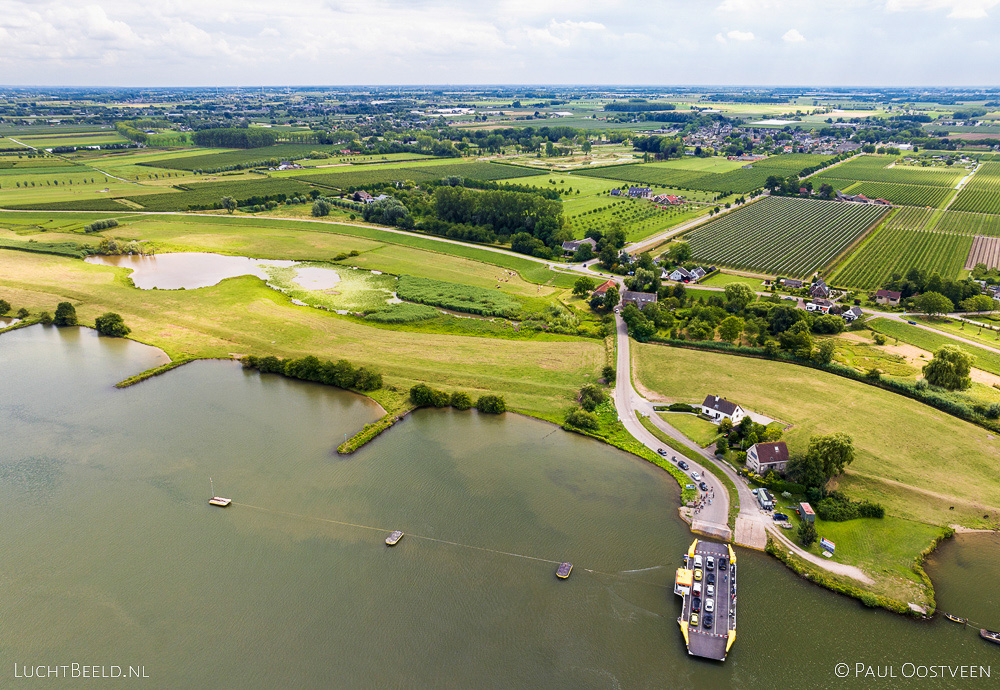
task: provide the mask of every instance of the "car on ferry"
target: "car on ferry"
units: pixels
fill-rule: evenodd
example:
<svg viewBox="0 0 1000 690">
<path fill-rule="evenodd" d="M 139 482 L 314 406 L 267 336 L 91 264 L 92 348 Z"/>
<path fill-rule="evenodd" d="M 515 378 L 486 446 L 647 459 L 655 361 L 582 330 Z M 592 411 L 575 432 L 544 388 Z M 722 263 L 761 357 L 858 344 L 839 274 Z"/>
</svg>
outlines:
<svg viewBox="0 0 1000 690">
<path fill-rule="evenodd" d="M 708 570 L 713 570 L 715 567 L 715 560 L 713 556 L 707 556 L 706 559 L 706 566 Z"/>
<path fill-rule="evenodd" d="M 715 583 L 715 573 L 713 572 L 708 572 L 706 576 L 706 583 L 714 585 Z"/>
<path fill-rule="evenodd" d="M 706 598 L 704 604 L 705 602 L 705 609 L 706 613 L 710 613 L 714 612 L 714 598 Z"/>
<path fill-rule="evenodd" d="M 693 612 L 701 612 L 701 599 L 696 596 L 692 598 L 692 602 L 691 606 Z"/>
<path fill-rule="evenodd" d="M 706 614 L 703 619 L 703 627 L 706 629 L 712 629 L 714 622 L 714 616 L 711 614 Z"/>
<path fill-rule="evenodd" d="M 690 618 L 690 627 L 697 627 L 699 622 L 699 618 L 698 613 L 692 612 Z"/>
<path fill-rule="evenodd" d="M 694 572 L 694 580 L 697 581 L 701 581 L 702 579 L 702 570 L 700 569 L 695 569 Z"/>
<path fill-rule="evenodd" d="M 715 588 L 713 584 L 706 584 L 705 590 L 706 596 L 711 597 L 715 597 Z"/>
</svg>

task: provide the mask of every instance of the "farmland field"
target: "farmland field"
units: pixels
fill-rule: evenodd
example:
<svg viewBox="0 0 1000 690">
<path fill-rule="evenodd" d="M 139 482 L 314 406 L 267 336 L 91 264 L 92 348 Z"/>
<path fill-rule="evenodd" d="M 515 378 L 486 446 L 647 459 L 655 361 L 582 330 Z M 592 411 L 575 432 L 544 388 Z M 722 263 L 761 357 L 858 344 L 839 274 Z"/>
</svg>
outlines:
<svg viewBox="0 0 1000 690">
<path fill-rule="evenodd" d="M 590 170 L 575 171 L 576 175 L 599 177 L 652 186 L 667 186 L 731 194 L 742 194 L 761 188 L 770 175 L 785 177 L 795 174 L 806 168 L 828 160 L 826 156 L 806 154 L 786 154 L 759 161 L 742 163 L 738 168 L 723 172 L 706 172 L 685 160 L 673 162 L 612 166 Z"/>
<path fill-rule="evenodd" d="M 339 189 L 355 189 L 377 184 L 389 183 L 394 181 L 409 180 L 416 182 L 435 180 L 451 176 L 490 181 L 540 175 L 548 175 L 547 171 L 534 170 L 522 167 L 484 162 L 471 162 L 467 163 L 450 163 L 422 166 L 403 167 L 385 166 L 362 166 L 345 168 L 336 172 L 328 172 L 313 174 L 296 174 L 293 179 Z"/>
<path fill-rule="evenodd" d="M 591 198 L 590 209 L 576 204 L 564 207 L 568 229 L 574 238 L 583 238 L 588 230 L 607 231 L 612 223 L 619 222 L 625 231 L 627 241 L 636 241 L 690 219 L 707 209 L 693 204 L 687 204 L 661 209 L 649 200 L 608 198 Z"/>
<path fill-rule="evenodd" d="M 180 170 L 214 170 L 238 165 L 249 166 L 266 165 L 270 159 L 291 160 L 304 157 L 314 150 L 329 153 L 339 153 L 340 148 L 315 144 L 279 144 L 274 146 L 252 149 L 228 150 L 217 152 L 211 152 L 196 156 L 174 157 L 148 161 L 141 164 L 153 167 Z"/>
<path fill-rule="evenodd" d="M 828 262 L 876 222 L 884 212 L 884 207 L 869 206 L 796 198 L 766 197 L 702 226 L 688 237 L 694 260 L 726 265 L 736 268 L 797 277 L 808 275 Z"/>
<path fill-rule="evenodd" d="M 917 185 L 861 181 L 847 188 L 847 194 L 862 194 L 871 199 L 884 199 L 898 205 L 920 207 L 941 208 L 947 201 L 953 192 L 951 188 Z"/>
<path fill-rule="evenodd" d="M 1000 267 L 1000 238 L 996 237 L 992 237 L 976 236 L 973 241 L 964 266 L 965 270 L 970 270 L 980 263 L 984 264 L 989 268 Z"/>
<path fill-rule="evenodd" d="M 937 225 L 938 230 L 950 232 L 958 232 L 973 235 L 1000 236 L 1000 215 L 959 212 L 953 210 L 954 206 L 943 213 Z"/>
<path fill-rule="evenodd" d="M 1000 214 L 1000 162 L 984 162 L 980 167 L 959 194 L 950 208 L 956 211 L 964 211 L 993 214 Z"/>
<path fill-rule="evenodd" d="M 868 290 L 879 287 L 894 274 L 905 275 L 910 268 L 918 268 L 929 273 L 938 272 L 944 278 L 956 278 L 964 263 L 972 243 L 972 236 L 891 227 L 887 224 L 874 232 L 830 275 L 829 282 L 836 285 Z"/>
</svg>

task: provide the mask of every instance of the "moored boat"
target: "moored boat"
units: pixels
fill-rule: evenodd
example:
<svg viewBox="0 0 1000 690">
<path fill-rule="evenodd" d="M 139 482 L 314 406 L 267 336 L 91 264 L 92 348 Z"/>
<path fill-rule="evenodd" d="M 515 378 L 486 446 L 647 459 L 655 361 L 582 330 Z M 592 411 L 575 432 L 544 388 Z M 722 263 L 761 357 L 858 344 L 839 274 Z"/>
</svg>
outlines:
<svg viewBox="0 0 1000 690">
<path fill-rule="evenodd" d="M 964 624 L 968 621 L 966 619 L 946 613 L 943 613 L 944 617 L 953 622 L 958 623 Z"/>
<path fill-rule="evenodd" d="M 393 546 L 397 544 L 405 534 L 399 530 L 395 530 L 386 538 L 385 543 L 389 546 Z"/>
<path fill-rule="evenodd" d="M 561 579 L 566 579 L 569 577 L 573 567 L 571 563 L 567 562 L 562 562 L 559 566 L 556 572 L 557 577 Z"/>
<path fill-rule="evenodd" d="M 214 483 L 210 476 L 210 484 L 212 491 L 212 499 L 211 497 L 208 504 L 219 507 L 228 507 L 232 503 L 231 499 L 222 497 L 215 495 L 214 488 Z"/>
<path fill-rule="evenodd" d="M 988 641 L 992 642 L 996 644 L 1000 644 L 1000 632 L 991 631 L 986 629 L 980 629 L 980 636 L 984 639 Z"/>
</svg>

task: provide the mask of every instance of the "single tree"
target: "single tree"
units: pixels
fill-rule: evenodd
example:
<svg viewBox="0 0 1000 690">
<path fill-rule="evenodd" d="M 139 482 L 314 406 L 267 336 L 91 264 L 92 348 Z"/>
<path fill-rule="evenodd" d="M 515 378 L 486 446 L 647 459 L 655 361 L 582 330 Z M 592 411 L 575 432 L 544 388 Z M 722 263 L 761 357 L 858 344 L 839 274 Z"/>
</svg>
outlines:
<svg viewBox="0 0 1000 690">
<path fill-rule="evenodd" d="M 112 312 L 107 312 L 95 320 L 95 326 L 97 331 L 102 335 L 112 337 L 125 337 L 132 331 L 124 322 L 122 318 L 119 314 Z M 313 378 L 311 377 L 299 377 L 302 378 Z"/>
<path fill-rule="evenodd" d="M 57 326 L 73 326 L 77 325 L 77 316 L 75 308 L 70 302 L 60 302 L 57 306 L 53 322 Z"/>
<path fill-rule="evenodd" d="M 950 390 L 963 390 L 971 386 L 970 371 L 975 358 L 955 345 L 944 345 L 933 354 L 932 360 L 923 367 L 923 374 L 929 384 L 937 386 Z"/>
<path fill-rule="evenodd" d="M 582 276 L 576 280 L 573 289 L 573 294 L 579 296 L 583 296 L 592 292 L 595 286 L 595 281 L 591 278 L 587 276 Z"/>
<path fill-rule="evenodd" d="M 802 522 L 799 527 L 798 532 L 800 543 L 807 548 L 817 541 L 818 536 L 815 528 L 813 524 L 809 522 Z"/>
<path fill-rule="evenodd" d="M 731 283 L 725 287 L 725 293 L 726 299 L 734 312 L 741 312 L 752 302 L 756 300 L 756 294 L 750 286 L 743 283 Z"/>
<path fill-rule="evenodd" d="M 915 298 L 914 303 L 918 310 L 925 313 L 929 316 L 948 313 L 954 311 L 954 305 L 951 300 L 939 292 L 931 291 L 927 291 Z"/>
<path fill-rule="evenodd" d="M 743 331 L 745 323 L 743 319 L 736 316 L 729 316 L 721 322 L 718 329 L 719 335 L 723 340 L 730 342 L 736 342 L 740 337 Z"/>
<path fill-rule="evenodd" d="M 11 309 L 10 303 L 5 300 L 0 299 L 0 316 L 6 315 Z"/>
<path fill-rule="evenodd" d="M 229 196 L 224 196 L 221 200 L 222 207 L 230 214 L 234 212 L 237 207 L 237 202 L 233 197 Z"/>
</svg>

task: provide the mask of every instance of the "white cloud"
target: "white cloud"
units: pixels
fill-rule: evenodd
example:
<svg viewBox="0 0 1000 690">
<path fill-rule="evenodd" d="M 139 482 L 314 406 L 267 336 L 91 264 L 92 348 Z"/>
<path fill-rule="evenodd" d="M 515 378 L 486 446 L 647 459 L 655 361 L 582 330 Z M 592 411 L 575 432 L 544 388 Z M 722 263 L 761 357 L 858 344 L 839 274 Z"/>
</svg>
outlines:
<svg viewBox="0 0 1000 690">
<path fill-rule="evenodd" d="M 782 40 L 786 42 L 791 43 L 805 42 L 806 41 L 805 37 L 796 29 L 794 28 L 789 30 L 782 36 Z"/>
<path fill-rule="evenodd" d="M 947 17 L 958 19 L 981 19 L 989 16 L 989 11 L 1000 4 L 1000 0 L 886 0 L 886 10 L 890 12 L 923 11 L 931 11 L 950 10 Z"/>
<path fill-rule="evenodd" d="M 755 38 L 753 33 L 748 31 L 731 30 L 726 33 L 727 38 L 735 41 L 744 42 L 751 41 Z"/>
</svg>

